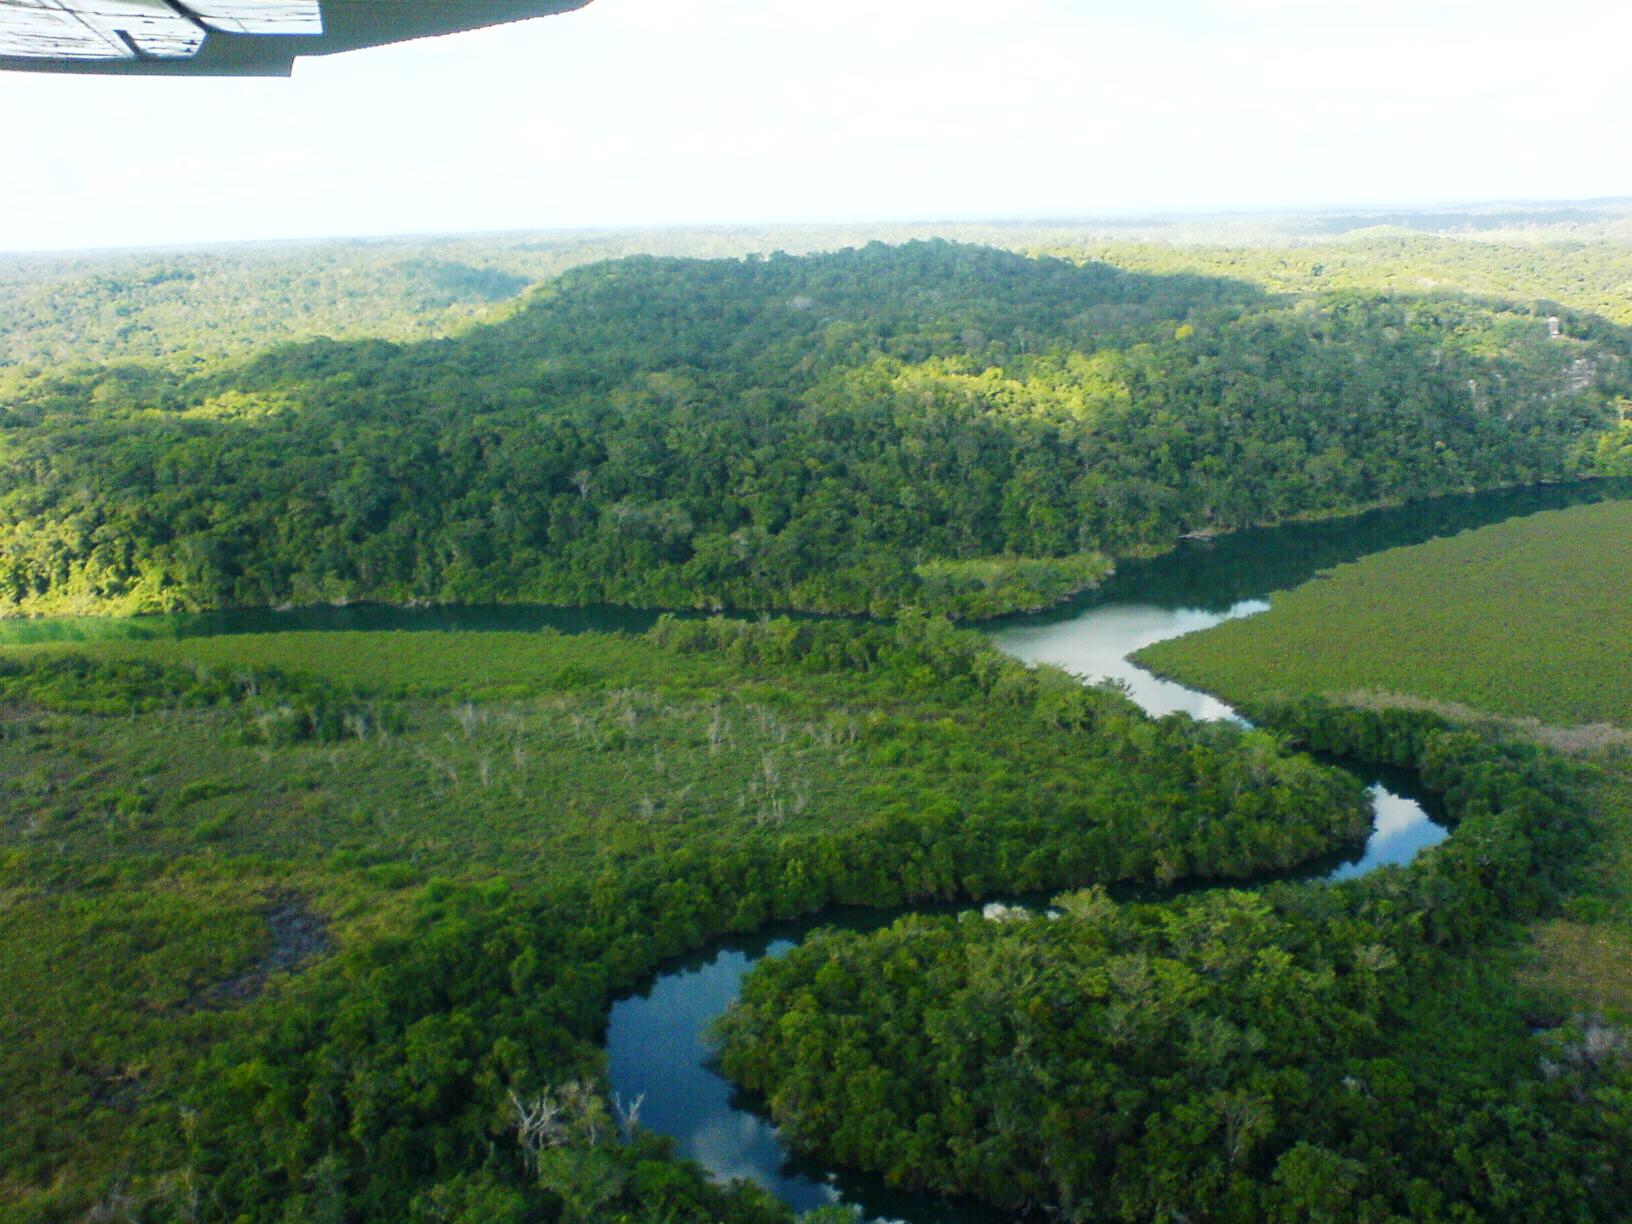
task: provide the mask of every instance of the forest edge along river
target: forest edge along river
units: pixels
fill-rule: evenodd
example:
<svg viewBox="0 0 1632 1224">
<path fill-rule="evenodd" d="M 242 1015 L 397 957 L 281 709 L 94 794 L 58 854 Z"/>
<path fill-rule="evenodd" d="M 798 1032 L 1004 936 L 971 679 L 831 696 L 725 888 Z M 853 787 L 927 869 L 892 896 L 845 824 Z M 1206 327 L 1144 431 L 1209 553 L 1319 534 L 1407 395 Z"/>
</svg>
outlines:
<svg viewBox="0 0 1632 1224">
<path fill-rule="evenodd" d="M 1154 717 L 1179 711 L 1202 720 L 1239 717 L 1217 698 L 1153 676 L 1126 660 L 1129 654 L 1158 641 L 1265 610 L 1269 593 L 1301 584 L 1329 566 L 1533 512 L 1628 495 L 1622 486 L 1594 482 L 1437 499 L 1345 518 L 1245 531 L 1209 540 L 1186 540 L 1161 557 L 1123 562 L 1107 583 L 1059 609 L 982 625 L 997 647 L 1024 661 L 1054 663 L 1090 681 L 1109 679 Z M 721 1178 L 749 1177 L 801 1210 L 837 1203 L 855 1205 L 866 1217 L 922 1224 L 991 1224 L 1011 1217 L 979 1206 L 890 1189 L 878 1177 L 824 1169 L 782 1148 L 774 1127 L 752 1101 L 712 1071 L 708 1031 L 737 995 L 742 976 L 762 957 L 782 954 L 817 927 L 876 930 L 906 913 L 956 913 L 973 908 L 967 902 L 896 910 L 827 910 L 803 920 L 774 924 L 752 935 L 727 937 L 658 973 L 642 990 L 614 1002 L 606 1039 L 611 1086 L 625 1103 L 639 1099 L 642 1125 L 675 1138 L 679 1151 Z M 74 618 L 0 623 L 0 644 L 123 637 L 170 638 L 300 630 L 645 631 L 660 613 L 630 609 L 515 606 L 410 608 L 364 605 L 287 610 L 253 609 L 124 619 Z M 1368 768 L 1358 772 L 1372 793 L 1373 830 L 1360 857 L 1304 869 L 1299 878 L 1344 879 L 1389 863 L 1405 863 L 1446 836 L 1427 797 L 1412 794 L 1409 773 Z"/>
<path fill-rule="evenodd" d="M 832 909 L 741 937 L 728 937 L 657 974 L 645 988 L 613 1003 L 606 1038 L 611 1085 L 623 1102 L 639 1101 L 641 1123 L 676 1140 L 679 1152 L 723 1179 L 748 1178 L 800 1210 L 840 1204 L 857 1208 L 865 1218 L 917 1224 L 993 1224 L 1013 1217 L 980 1205 L 894 1189 L 876 1175 L 829 1169 L 784 1148 L 761 1103 L 732 1085 L 712 1068 L 711 1026 L 738 996 L 744 975 L 763 957 L 783 955 L 818 927 L 877 930 L 907 913 L 957 914 L 977 907 L 966 901 L 886 910 Z M 1153 717 L 1181 712 L 1197 719 L 1245 720 L 1216 697 L 1152 675 L 1127 659 L 1146 645 L 1268 609 L 1269 592 L 1307 580 L 1322 568 L 1397 544 L 1412 543 L 1487 522 L 1478 510 L 1494 511 L 1497 519 L 1560 505 L 1545 489 L 1452 502 L 1373 513 L 1354 519 L 1260 530 L 1212 541 L 1187 541 L 1161 558 L 1124 565 L 1105 585 L 1063 611 L 1015 618 L 987 627 L 995 646 L 1026 662 L 1056 664 L 1090 682 L 1112 680 Z M 1350 769 L 1368 785 L 1373 811 L 1373 829 L 1360 855 L 1303 869 L 1290 878 L 1343 880 L 1388 864 L 1404 864 L 1448 835 L 1429 796 L 1415 795 L 1408 771 L 1368 767 Z M 1047 905 L 1047 896 L 1020 899 L 1031 906 Z"/>
<path fill-rule="evenodd" d="M 676 1140 L 678 1154 L 698 1162 L 718 1179 L 747 1178 L 801 1211 L 834 1204 L 859 1208 L 862 1219 L 910 1224 L 999 1224 L 1014 1217 L 984 1205 L 892 1188 L 879 1175 L 827 1168 L 784 1147 L 762 1101 L 732 1085 L 714 1069 L 713 1025 L 738 996 L 743 978 L 763 957 L 784 955 L 816 929 L 835 927 L 860 933 L 884 928 L 907 913 L 954 915 L 1006 904 L 1045 908 L 1050 894 L 976 903 L 967 901 L 923 904 L 891 909 L 830 908 L 808 917 L 771 924 L 750 935 L 725 937 L 665 968 L 637 992 L 616 1000 L 609 1016 L 606 1039 L 610 1083 L 624 1107 L 637 1103 L 640 1124 Z M 1444 839 L 1448 831 L 1432 819 L 1432 799 L 1408 797 L 1409 772 L 1385 769 L 1361 771 L 1370 780 L 1374 827 L 1362 855 L 1275 878 L 1337 880 L 1359 875 L 1385 864 L 1409 862 L 1420 850 Z M 1107 890 L 1113 897 L 1131 899 L 1182 892 L 1115 885 Z"/>
<path fill-rule="evenodd" d="M 1203 539 L 1183 539 L 1171 551 L 1151 559 L 1122 560 L 1105 583 L 1056 608 L 982 623 L 979 627 L 1000 635 L 1017 626 L 1043 627 L 1077 619 L 1087 610 L 1142 606 L 1186 619 L 1187 614 L 1213 615 L 1305 582 L 1323 569 L 1389 548 L 1404 546 L 1533 513 L 1593 502 L 1632 498 L 1632 481 L 1593 480 L 1437 498 L 1338 518 L 1244 530 Z M 80 616 L 0 619 L 0 646 L 119 639 L 167 640 L 240 634 L 312 631 L 474 631 L 645 632 L 664 612 L 618 605 L 564 606 L 352 603 L 285 608 L 256 607 L 118 617 Z M 676 616 L 717 615 L 675 609 Z M 1203 627 L 1199 620 L 1174 632 Z"/>
<path fill-rule="evenodd" d="M 1268 609 L 1267 595 L 1311 579 L 1321 570 L 1383 549 L 1412 544 L 1512 517 L 1626 492 L 1605 487 L 1560 486 L 1445 499 L 1338 520 L 1255 530 L 1207 541 L 1183 541 L 1176 550 L 1153 560 L 1124 563 L 1105 585 L 1065 609 L 988 625 L 995 645 L 1023 661 L 1054 663 L 1090 680 L 1112 679 L 1154 717 L 1180 711 L 1200 719 L 1240 717 L 1215 697 L 1151 675 L 1126 657 L 1155 642 Z M 642 1123 L 677 1140 L 679 1151 L 721 1178 L 744 1177 L 759 1183 L 801 1211 L 835 1203 L 855 1206 L 866 1218 L 920 1224 L 993 1224 L 1013 1217 L 981 1205 L 893 1189 L 875 1175 L 829 1169 L 785 1149 L 760 1104 L 712 1070 L 711 1026 L 738 995 L 742 978 L 760 958 L 785 954 L 815 928 L 835 926 L 860 931 L 882 928 L 906 912 L 954 913 L 977 908 L 969 902 L 889 911 L 834 910 L 762 930 L 752 936 L 726 938 L 658 974 L 644 989 L 613 1004 L 606 1040 L 611 1084 L 625 1101 L 640 1098 Z M 1374 825 L 1361 856 L 1301 873 L 1304 878 L 1347 879 L 1387 864 L 1404 864 L 1448 835 L 1429 796 L 1414 793 L 1408 771 L 1366 767 L 1355 770 L 1370 787 Z"/>
</svg>

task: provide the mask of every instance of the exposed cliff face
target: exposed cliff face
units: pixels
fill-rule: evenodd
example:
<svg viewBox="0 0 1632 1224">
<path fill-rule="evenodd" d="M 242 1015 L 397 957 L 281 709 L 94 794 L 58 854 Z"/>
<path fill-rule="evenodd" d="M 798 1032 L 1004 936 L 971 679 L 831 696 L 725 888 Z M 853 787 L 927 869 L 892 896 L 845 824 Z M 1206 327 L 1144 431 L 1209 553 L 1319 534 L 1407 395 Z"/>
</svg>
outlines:
<svg viewBox="0 0 1632 1224">
<path fill-rule="evenodd" d="M 583 7 L 590 0 L 460 0 L 456 3 L 432 3 L 425 0 L 188 0 L 0 0 L 0 70 L 212 76 L 288 76 L 297 57 L 336 53 L 555 14 Z"/>
</svg>

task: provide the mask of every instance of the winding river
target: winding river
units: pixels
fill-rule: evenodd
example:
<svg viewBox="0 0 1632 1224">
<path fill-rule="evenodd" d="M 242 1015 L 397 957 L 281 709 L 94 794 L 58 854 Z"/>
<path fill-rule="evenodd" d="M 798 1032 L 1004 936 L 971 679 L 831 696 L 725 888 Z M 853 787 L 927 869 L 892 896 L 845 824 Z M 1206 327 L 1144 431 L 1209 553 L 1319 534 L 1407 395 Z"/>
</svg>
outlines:
<svg viewBox="0 0 1632 1224">
<path fill-rule="evenodd" d="M 1145 645 L 1268 609 L 1268 594 L 1308 580 L 1327 566 L 1507 518 L 1596 498 L 1603 491 L 1560 486 L 1447 499 L 1340 520 L 1252 531 L 1210 541 L 1188 541 L 1160 559 L 1123 564 L 1112 581 L 1071 606 L 1043 615 L 1011 619 L 989 627 L 994 644 L 1023 661 L 1053 663 L 1088 679 L 1118 680 L 1146 711 L 1157 716 L 1181 711 L 1199 719 L 1241 719 L 1226 704 L 1207 694 L 1155 677 L 1127 660 Z M 818 916 L 767 928 L 749 937 L 730 937 L 660 973 L 644 989 L 613 1004 L 606 1038 L 611 1084 L 625 1101 L 641 1098 L 640 1118 L 647 1127 L 675 1138 L 681 1154 L 697 1161 L 719 1178 L 750 1178 L 800 1211 L 831 1204 L 853 1204 L 868 1219 L 918 1224 L 993 1224 L 1013 1218 L 976 1204 L 893 1190 L 873 1175 L 826 1169 L 785 1149 L 760 1105 L 712 1069 L 709 1027 L 737 996 L 743 976 L 761 957 L 782 955 L 819 926 L 871 931 L 894 921 L 898 912 L 832 909 Z M 1447 836 L 1430 797 L 1413 793 L 1409 773 L 1364 767 L 1356 769 L 1373 797 L 1374 828 L 1360 856 L 1307 871 L 1305 877 L 1343 880 L 1388 864 L 1404 863 Z M 968 909 L 967 905 L 915 908 L 915 912 Z"/>
<path fill-rule="evenodd" d="M 1054 663 L 1088 679 L 1113 678 L 1153 716 L 1181 711 L 1200 719 L 1239 719 L 1232 709 L 1208 695 L 1153 676 L 1128 661 L 1127 655 L 1154 642 L 1266 610 L 1270 593 L 1307 581 L 1324 568 L 1372 553 L 1547 509 L 1627 495 L 1627 489 L 1599 483 L 1538 487 L 1430 501 L 1338 520 L 1243 532 L 1213 540 L 1189 540 L 1159 559 L 1125 562 L 1104 586 L 1063 609 L 986 626 L 996 646 L 1025 661 Z M 975 1205 L 889 1190 L 877 1177 L 822 1169 L 784 1150 L 765 1115 L 710 1068 L 709 1027 L 735 998 L 743 975 L 759 958 L 782 954 L 818 925 L 874 930 L 898 917 L 897 911 L 829 910 L 812 919 L 771 926 L 749 937 L 730 937 L 661 972 L 642 990 L 613 1004 L 606 1039 L 612 1087 L 626 1101 L 642 1097 L 640 1119 L 648 1128 L 675 1137 L 680 1151 L 722 1178 L 749 1177 L 801 1210 L 834 1203 L 854 1204 L 869 1218 L 920 1224 L 992 1224 L 1010 1218 Z M 191 615 L 0 622 L 0 644 L 119 637 L 171 638 L 295 630 L 645 630 L 658 614 L 621 608 L 460 607 L 406 608 L 367 605 L 289 610 L 247 610 Z M 1344 879 L 1389 863 L 1403 863 L 1447 835 L 1429 798 L 1412 794 L 1410 775 L 1368 768 L 1358 771 L 1372 795 L 1375 827 L 1360 856 L 1347 861 L 1319 864 L 1305 878 Z M 964 906 L 915 906 L 916 912 L 968 909 Z"/>
</svg>

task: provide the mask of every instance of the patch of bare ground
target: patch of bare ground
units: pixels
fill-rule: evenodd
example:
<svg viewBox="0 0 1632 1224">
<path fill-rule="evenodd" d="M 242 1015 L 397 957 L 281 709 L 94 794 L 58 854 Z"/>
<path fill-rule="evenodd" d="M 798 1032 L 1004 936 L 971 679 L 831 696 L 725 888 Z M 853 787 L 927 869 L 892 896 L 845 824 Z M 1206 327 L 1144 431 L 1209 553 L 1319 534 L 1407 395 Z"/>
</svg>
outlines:
<svg viewBox="0 0 1632 1224">
<path fill-rule="evenodd" d="M 246 973 L 215 983 L 196 996 L 193 1002 L 194 1009 L 216 1009 L 249 1001 L 260 994 L 274 974 L 299 972 L 313 961 L 331 952 L 334 947 L 326 919 L 306 906 L 303 899 L 292 893 L 268 894 L 264 914 L 271 940 L 270 946 L 258 964 Z"/>
</svg>

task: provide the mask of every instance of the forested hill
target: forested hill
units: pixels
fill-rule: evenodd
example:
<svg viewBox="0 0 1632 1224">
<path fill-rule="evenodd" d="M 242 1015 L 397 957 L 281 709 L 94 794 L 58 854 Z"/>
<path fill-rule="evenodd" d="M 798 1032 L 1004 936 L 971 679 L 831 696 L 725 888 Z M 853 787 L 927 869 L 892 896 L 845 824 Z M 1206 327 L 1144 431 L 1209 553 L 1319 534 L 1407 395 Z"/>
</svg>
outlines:
<svg viewBox="0 0 1632 1224">
<path fill-rule="evenodd" d="M 938 238 L 1081 262 L 1095 258 L 1135 271 L 1229 276 L 1274 292 L 1323 293 L 1334 290 L 1458 294 L 1589 311 L 1622 325 L 1632 324 L 1632 201 L 1600 201 L 1549 207 L 1504 205 L 1386 214 L 1347 211 L 1130 217 L 1027 222 L 941 222 L 520 232 L 217 245 L 188 250 L 159 249 L 48 254 L 0 254 L 0 371 L 91 361 L 132 361 L 190 369 L 278 344 L 321 336 L 409 341 L 447 335 L 506 312 L 526 286 L 554 278 L 570 268 L 635 255 L 720 259 L 774 251 L 808 254 L 864 245 Z"/>
<path fill-rule="evenodd" d="M 1156 274 L 933 242 L 754 260 L 630 259 L 569 270 L 505 319 L 445 340 L 306 342 L 198 373 L 125 365 L 9 375 L 0 415 L 0 611 L 143 611 L 344 599 L 521 600 L 854 610 L 917 603 L 972 616 L 1049 602 L 1100 573 L 1099 555 L 1161 546 L 1179 535 L 1434 493 L 1586 474 L 1628 388 L 1627 333 L 1591 316 L 1566 316 L 1560 337 L 1529 308 L 1359 293 L 1274 295 L 1232 279 Z"/>
</svg>

